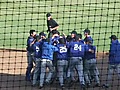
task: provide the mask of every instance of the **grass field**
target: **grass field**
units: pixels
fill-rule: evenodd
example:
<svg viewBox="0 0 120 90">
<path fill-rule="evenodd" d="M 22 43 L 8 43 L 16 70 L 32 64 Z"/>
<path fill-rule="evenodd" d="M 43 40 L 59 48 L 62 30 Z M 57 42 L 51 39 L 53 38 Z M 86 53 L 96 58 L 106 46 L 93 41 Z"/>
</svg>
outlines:
<svg viewBox="0 0 120 90">
<path fill-rule="evenodd" d="M 83 34 L 83 32 L 82 32 L 85 28 L 89 28 L 91 30 L 91 34 L 94 40 L 94 44 L 98 47 L 98 51 L 108 51 L 109 49 L 109 37 L 112 33 L 113 34 L 117 35 L 120 39 L 120 28 L 119 30 L 120 22 L 120 1 L 118 0 L 0 0 L 0 42 L 1 40 L 0 47 L 3 48 L 8 48 L 25 49 L 26 45 L 26 40 L 29 34 L 28 33 L 30 29 L 34 29 L 38 31 L 38 33 L 41 31 L 45 31 L 47 30 L 46 21 L 46 14 L 47 12 L 51 12 L 54 19 L 58 22 L 60 26 L 59 31 L 67 34 L 71 34 L 68 32 L 70 32 L 75 29 L 78 32 Z"/>
</svg>

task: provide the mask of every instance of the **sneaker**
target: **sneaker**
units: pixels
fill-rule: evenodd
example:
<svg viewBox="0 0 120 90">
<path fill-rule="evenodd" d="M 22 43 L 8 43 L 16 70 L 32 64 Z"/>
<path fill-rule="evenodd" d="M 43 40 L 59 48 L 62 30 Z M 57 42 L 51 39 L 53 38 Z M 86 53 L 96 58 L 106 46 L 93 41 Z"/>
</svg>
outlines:
<svg viewBox="0 0 120 90">
<path fill-rule="evenodd" d="M 92 85 L 89 83 L 86 84 L 87 88 L 88 88 Z"/>
<path fill-rule="evenodd" d="M 105 88 L 109 88 L 109 85 L 107 84 L 103 84 L 102 87 Z"/>
<path fill-rule="evenodd" d="M 65 87 L 63 84 L 61 87 L 62 90 L 66 88 Z"/>
<path fill-rule="evenodd" d="M 39 89 L 42 89 L 43 87 L 44 86 L 39 86 Z"/>
<path fill-rule="evenodd" d="M 50 82 L 47 82 L 46 80 L 45 85 L 50 85 Z"/>
<path fill-rule="evenodd" d="M 54 79 L 57 81 L 59 81 L 59 78 L 57 77 Z"/>
<path fill-rule="evenodd" d="M 71 87 L 73 86 L 74 82 L 72 81 L 68 83 L 68 86 Z"/>
<path fill-rule="evenodd" d="M 85 84 L 81 84 L 81 88 L 85 89 Z"/>
<path fill-rule="evenodd" d="M 36 87 L 36 84 L 32 84 L 32 87 Z"/>
<path fill-rule="evenodd" d="M 68 76 L 66 79 L 66 83 L 70 83 L 71 80 Z"/>
<path fill-rule="evenodd" d="M 94 87 L 100 87 L 100 84 L 98 83 L 94 85 L 96 86 Z"/>
</svg>

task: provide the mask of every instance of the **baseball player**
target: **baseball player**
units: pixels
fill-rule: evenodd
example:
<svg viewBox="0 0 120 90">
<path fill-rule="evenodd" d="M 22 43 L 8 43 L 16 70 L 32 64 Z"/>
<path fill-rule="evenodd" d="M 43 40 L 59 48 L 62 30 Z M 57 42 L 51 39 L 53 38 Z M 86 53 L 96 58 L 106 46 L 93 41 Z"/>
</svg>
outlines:
<svg viewBox="0 0 120 90">
<path fill-rule="evenodd" d="M 79 37 L 76 36 L 75 39 L 75 41 L 71 41 L 68 46 L 68 48 L 70 59 L 69 63 L 70 71 L 71 75 L 75 67 L 76 69 L 77 70 L 80 83 L 81 87 L 84 88 L 85 88 L 85 84 L 83 72 L 83 62 L 82 58 L 84 57 L 84 50 L 85 46 L 84 48 L 85 45 L 83 43 L 79 42 Z"/>
<path fill-rule="evenodd" d="M 73 31 L 72 34 L 70 38 L 71 41 L 74 41 L 76 36 L 79 38 L 79 42 L 84 44 L 84 40 L 82 38 L 82 34 L 77 34 L 76 30 L 73 34 Z M 72 82 L 78 82 L 79 81 L 78 74 L 76 71 L 77 71 L 75 67 L 73 72 L 71 72 L 71 76 Z M 69 78 L 70 74 L 70 68 L 68 66 L 68 73 L 67 75 Z M 69 79 L 68 77 L 68 81 L 69 83 Z"/>
<path fill-rule="evenodd" d="M 36 31 L 34 30 L 30 30 L 29 33 L 30 35 L 27 40 L 27 59 L 28 67 L 27 65 L 26 75 L 25 79 L 28 81 L 31 81 L 31 71 L 33 67 L 34 55 L 34 51 L 32 47 L 36 40 L 34 37 L 36 37 Z"/>
<path fill-rule="evenodd" d="M 35 86 L 36 86 L 38 79 L 39 81 L 40 75 L 40 64 L 42 52 L 42 43 L 43 45 L 45 38 L 46 40 L 46 34 L 43 33 L 45 32 L 40 32 L 38 36 L 36 36 L 36 41 L 33 46 L 34 53 L 35 61 L 35 68 L 33 74 L 33 81 L 32 85 Z"/>
<path fill-rule="evenodd" d="M 77 34 L 77 33 L 74 29 L 71 33 L 71 40 L 74 41 Z"/>
<path fill-rule="evenodd" d="M 107 75 L 107 80 L 106 84 L 102 85 L 104 86 L 102 87 L 109 88 L 110 84 L 111 85 L 110 81 L 112 80 L 113 71 L 114 71 L 118 74 L 119 80 L 120 78 L 120 44 L 117 37 L 115 36 L 117 35 L 111 35 L 110 40 L 111 38 L 111 42 L 109 54 L 109 58 L 108 71 L 108 75 L 107 73 L 108 77 Z"/>
<path fill-rule="evenodd" d="M 90 39 L 92 44 L 93 44 L 94 40 L 93 42 L 93 39 L 90 34 L 90 30 L 89 29 L 85 29 L 84 32 L 84 37 L 85 35 L 84 41 L 86 41 L 86 39 Z M 90 78 L 92 82 L 94 80 L 94 76 L 92 72 L 90 70 Z M 99 72 L 97 67 L 96 66 L 95 71 L 99 77 Z"/>
<path fill-rule="evenodd" d="M 52 33 L 52 37 L 50 39 L 50 43 L 53 45 L 57 45 L 59 42 L 60 34 L 57 30 L 53 30 Z"/>
<path fill-rule="evenodd" d="M 53 80 L 58 80 L 57 73 L 58 72 L 57 69 L 57 56 L 55 51 L 53 55 L 53 61 L 52 59 L 53 65 L 55 69 L 54 73 L 52 77 L 51 84 L 55 81 Z M 56 45 L 60 42 L 59 41 L 60 36 L 58 31 L 57 30 L 53 30 L 52 33 L 52 37 L 50 39 L 50 43 L 55 46 L 58 46 Z"/>
<path fill-rule="evenodd" d="M 64 88 L 64 80 L 65 80 L 67 76 L 67 72 L 68 60 L 68 56 L 66 44 L 64 38 L 60 38 L 59 40 L 59 44 L 57 44 L 58 49 L 57 56 L 57 63 L 58 75 L 61 88 Z"/>
<path fill-rule="evenodd" d="M 82 34 L 77 34 L 78 38 L 79 36 L 79 41 L 84 44 L 84 40 L 82 38 Z"/>
<path fill-rule="evenodd" d="M 53 19 L 50 13 L 48 13 L 46 14 L 47 20 L 47 25 L 48 29 L 47 32 L 49 32 L 48 37 L 49 39 L 52 35 L 52 31 L 54 30 L 57 30 L 59 27 L 58 23 Z"/>
<path fill-rule="evenodd" d="M 34 54 L 34 56 L 35 60 L 34 58 L 35 64 L 35 68 L 33 74 L 33 80 L 32 84 L 34 87 L 37 83 L 37 80 L 39 76 L 40 72 L 40 67 L 41 53 L 41 48 L 42 44 L 41 37 L 40 36 L 36 36 L 36 41 L 33 46 Z"/>
<path fill-rule="evenodd" d="M 73 81 L 71 83 L 76 81 L 76 77 L 75 79 L 76 75 L 76 68 L 73 69 L 71 73 L 70 68 L 68 65 L 68 74 L 67 75 L 68 79 L 67 77 L 68 82 Z M 77 33 L 74 29 L 71 33 L 70 38 L 68 34 L 68 37 L 66 38 L 67 42 L 68 40 L 67 45 L 69 45 L 69 43 L 75 41 L 76 35 L 77 37 Z M 69 52 L 69 51 L 68 50 L 68 52 Z M 70 58 L 69 57 L 69 59 L 70 59 Z M 70 76 L 70 74 L 71 74 L 71 75 Z M 72 78 L 69 78 L 70 77 Z"/>
<path fill-rule="evenodd" d="M 93 39 L 90 34 L 90 30 L 89 29 L 85 29 L 84 32 L 84 37 L 85 35 L 84 41 L 89 38 L 89 40 L 90 38 L 93 44 Z"/>
<path fill-rule="evenodd" d="M 52 64 L 53 57 L 53 53 L 59 50 L 58 49 L 58 48 L 50 44 L 50 39 L 49 38 L 47 39 L 46 40 L 43 44 L 42 47 L 42 55 L 41 59 L 42 57 L 41 61 L 41 65 L 39 66 L 41 66 L 40 79 L 39 87 L 40 89 L 43 88 L 44 80 L 45 80 L 45 83 L 48 84 L 50 83 L 51 78 L 54 71 L 53 62 Z M 48 72 L 48 76 L 47 74 L 46 80 L 45 77 L 46 70 L 47 66 L 49 70 Z"/>
<path fill-rule="evenodd" d="M 88 87 L 90 87 L 91 84 L 89 76 L 90 73 L 88 72 L 92 72 L 94 76 L 93 78 L 94 78 L 96 83 L 95 86 L 100 86 L 100 81 L 98 75 L 95 71 L 96 67 L 97 67 L 96 62 L 96 47 L 92 45 L 92 41 L 93 43 L 92 39 L 88 38 L 84 40 L 86 41 L 85 42 L 86 46 L 85 44 L 85 50 L 84 63 L 84 73 L 87 86 Z"/>
</svg>

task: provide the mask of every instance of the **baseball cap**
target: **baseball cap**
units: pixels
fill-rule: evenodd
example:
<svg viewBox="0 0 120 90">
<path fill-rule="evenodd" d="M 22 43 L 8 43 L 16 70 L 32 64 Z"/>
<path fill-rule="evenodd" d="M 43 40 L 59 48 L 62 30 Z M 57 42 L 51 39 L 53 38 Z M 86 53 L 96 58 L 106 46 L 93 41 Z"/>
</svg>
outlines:
<svg viewBox="0 0 120 90">
<path fill-rule="evenodd" d="M 116 36 L 117 35 L 110 35 L 112 36 L 108 38 L 113 39 L 115 39 L 113 40 L 118 39 Z"/>
<path fill-rule="evenodd" d="M 77 36 L 77 32 L 76 31 L 72 31 L 71 34 L 76 34 Z"/>
<path fill-rule="evenodd" d="M 40 32 L 39 35 L 41 36 L 45 36 L 47 35 L 43 32 Z"/>
<path fill-rule="evenodd" d="M 51 15 L 52 14 L 48 13 L 47 12 L 46 17 L 50 17 Z"/>
</svg>

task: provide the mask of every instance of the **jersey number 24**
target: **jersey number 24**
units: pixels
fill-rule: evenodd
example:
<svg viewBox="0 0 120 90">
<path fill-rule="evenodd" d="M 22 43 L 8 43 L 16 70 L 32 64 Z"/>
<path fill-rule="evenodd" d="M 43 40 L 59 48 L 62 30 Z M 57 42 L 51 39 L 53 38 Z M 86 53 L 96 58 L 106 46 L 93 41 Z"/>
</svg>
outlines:
<svg viewBox="0 0 120 90">
<path fill-rule="evenodd" d="M 82 50 L 82 46 L 77 44 L 74 44 L 74 50 L 78 50 L 81 51 Z"/>
</svg>

